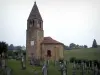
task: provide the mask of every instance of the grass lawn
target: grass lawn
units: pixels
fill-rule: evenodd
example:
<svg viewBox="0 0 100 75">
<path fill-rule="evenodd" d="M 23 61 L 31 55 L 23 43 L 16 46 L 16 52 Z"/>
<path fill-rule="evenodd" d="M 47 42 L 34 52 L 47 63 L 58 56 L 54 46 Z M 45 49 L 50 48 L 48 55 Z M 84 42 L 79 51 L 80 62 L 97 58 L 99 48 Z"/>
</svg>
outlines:
<svg viewBox="0 0 100 75">
<path fill-rule="evenodd" d="M 92 60 L 96 59 L 100 60 L 100 48 L 96 48 L 96 49 L 91 48 L 89 49 L 82 49 L 72 50 L 68 50 L 64 51 L 64 55 L 66 60 L 69 60 L 71 58 L 69 57 L 74 57 L 83 59 L 87 59 Z M 39 74 L 37 75 L 42 75 L 42 67 L 37 67 L 33 66 L 33 67 L 28 64 L 25 65 L 27 66 L 26 70 L 22 70 L 21 67 L 21 62 L 17 60 L 8 60 L 8 66 L 12 69 L 13 69 L 12 75 L 34 75 L 34 70 L 38 71 Z M 51 63 L 50 64 L 48 68 L 48 75 L 61 75 L 60 71 L 58 71 L 58 68 L 53 65 L 55 64 Z M 68 75 L 72 75 L 72 65 L 70 62 L 68 65 Z M 77 71 L 77 75 L 81 75 L 81 70 L 77 70 L 76 73 Z M 89 73 L 91 74 L 84 74 L 87 75 L 91 75 L 92 72 Z"/>
<path fill-rule="evenodd" d="M 24 70 L 21 69 L 21 62 L 18 60 L 8 60 L 8 66 L 13 70 L 12 75 L 33 75 L 34 74 L 34 70 L 37 70 L 39 74 L 40 75 L 41 75 L 41 70 L 40 72 L 41 68 L 42 67 L 33 67 L 30 65 L 26 64 L 27 68 Z"/>
<path fill-rule="evenodd" d="M 28 64 L 25 66 L 27 66 L 26 70 L 22 70 L 21 68 L 21 64 L 20 61 L 16 60 L 8 60 L 8 66 L 12 69 L 13 69 L 12 75 L 34 75 L 34 71 L 35 69 L 38 73 L 38 75 L 42 75 L 42 67 L 38 67 L 34 66 L 32 68 L 32 66 Z M 60 75 L 60 71 L 59 73 L 58 69 L 55 69 L 57 68 L 53 65 L 55 64 L 50 63 L 50 66 L 48 68 L 49 71 L 48 72 L 49 74 L 47 75 Z"/>
<path fill-rule="evenodd" d="M 36 69 L 38 71 L 38 75 L 42 75 L 42 71 L 41 68 L 43 67 L 34 67 L 33 65 L 33 67 L 29 65 L 27 65 L 27 69 L 26 70 L 22 70 L 21 67 L 20 62 L 15 60 L 9 60 L 8 63 L 8 67 L 9 65 L 11 69 L 13 69 L 12 75 L 34 75 L 34 70 Z M 52 64 L 51 62 L 48 68 L 48 75 L 61 75 L 61 72 L 57 70 L 59 70 L 60 69 L 56 67 L 58 66 L 54 66 L 53 62 Z M 68 66 L 68 75 L 72 75 L 72 67 L 73 67 L 71 63 L 69 63 Z M 81 75 L 81 69 L 76 71 L 77 75 Z M 86 73 L 85 75 L 91 75 L 92 71 L 91 70 L 89 74 Z"/>
</svg>

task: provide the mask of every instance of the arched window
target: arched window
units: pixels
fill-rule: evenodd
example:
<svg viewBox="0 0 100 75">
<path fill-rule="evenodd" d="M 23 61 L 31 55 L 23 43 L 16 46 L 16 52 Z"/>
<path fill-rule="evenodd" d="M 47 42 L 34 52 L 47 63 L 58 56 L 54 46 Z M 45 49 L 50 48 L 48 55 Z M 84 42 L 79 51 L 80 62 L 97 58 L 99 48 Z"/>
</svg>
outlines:
<svg viewBox="0 0 100 75">
<path fill-rule="evenodd" d="M 47 50 L 47 57 L 51 57 L 51 51 L 49 50 Z"/>
<path fill-rule="evenodd" d="M 40 29 L 41 27 L 41 20 L 40 22 Z"/>
<path fill-rule="evenodd" d="M 30 19 L 30 23 L 32 26 L 32 21 Z"/>
</svg>

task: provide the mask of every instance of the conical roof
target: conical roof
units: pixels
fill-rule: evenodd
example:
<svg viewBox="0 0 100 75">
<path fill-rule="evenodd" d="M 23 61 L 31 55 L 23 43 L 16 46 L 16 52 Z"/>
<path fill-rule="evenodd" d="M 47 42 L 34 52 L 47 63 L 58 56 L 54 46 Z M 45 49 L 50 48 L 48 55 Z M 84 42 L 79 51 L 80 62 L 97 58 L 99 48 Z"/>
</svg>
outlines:
<svg viewBox="0 0 100 75">
<path fill-rule="evenodd" d="M 37 19 L 42 20 L 42 18 L 38 9 L 36 2 L 34 2 L 34 5 L 32 9 L 28 18 L 28 20 L 33 19 Z"/>
</svg>

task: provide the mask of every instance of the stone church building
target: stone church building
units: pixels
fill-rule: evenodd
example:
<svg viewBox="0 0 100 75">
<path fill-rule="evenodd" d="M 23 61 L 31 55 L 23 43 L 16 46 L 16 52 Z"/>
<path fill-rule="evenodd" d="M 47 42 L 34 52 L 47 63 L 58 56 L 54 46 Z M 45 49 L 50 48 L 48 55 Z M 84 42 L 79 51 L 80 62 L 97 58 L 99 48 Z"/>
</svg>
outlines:
<svg viewBox="0 0 100 75">
<path fill-rule="evenodd" d="M 36 2 L 34 2 L 34 5 L 31 11 L 27 21 L 27 25 L 26 36 L 26 52 L 27 58 L 28 60 L 34 57 L 34 58 L 38 59 L 42 59 L 47 60 L 47 59 L 52 60 L 58 60 L 63 58 L 63 44 L 57 41 L 50 37 L 44 37 L 43 22 L 43 20 L 38 9 Z"/>
</svg>

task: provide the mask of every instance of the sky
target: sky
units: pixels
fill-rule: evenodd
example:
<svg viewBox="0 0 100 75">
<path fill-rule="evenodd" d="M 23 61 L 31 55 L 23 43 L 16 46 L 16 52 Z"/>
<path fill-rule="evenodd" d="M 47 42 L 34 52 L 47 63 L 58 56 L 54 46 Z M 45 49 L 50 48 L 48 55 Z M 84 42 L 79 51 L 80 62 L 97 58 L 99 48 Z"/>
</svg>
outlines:
<svg viewBox="0 0 100 75">
<path fill-rule="evenodd" d="M 8 44 L 21 45 L 26 45 L 26 36 L 27 20 L 33 6 L 34 2 L 35 1 L 36 1 L 38 7 L 40 12 L 43 19 L 43 22 L 44 36 L 50 36 L 54 39 L 63 43 L 66 45 L 68 45 L 71 43 L 80 44 L 78 45 L 83 45 L 85 44 L 89 46 L 90 48 L 92 45 L 93 39 L 96 39 L 98 45 L 99 43 L 100 45 L 100 0 L 4 0 L 0 0 L 0 41 L 4 41 L 8 43 Z"/>
</svg>

